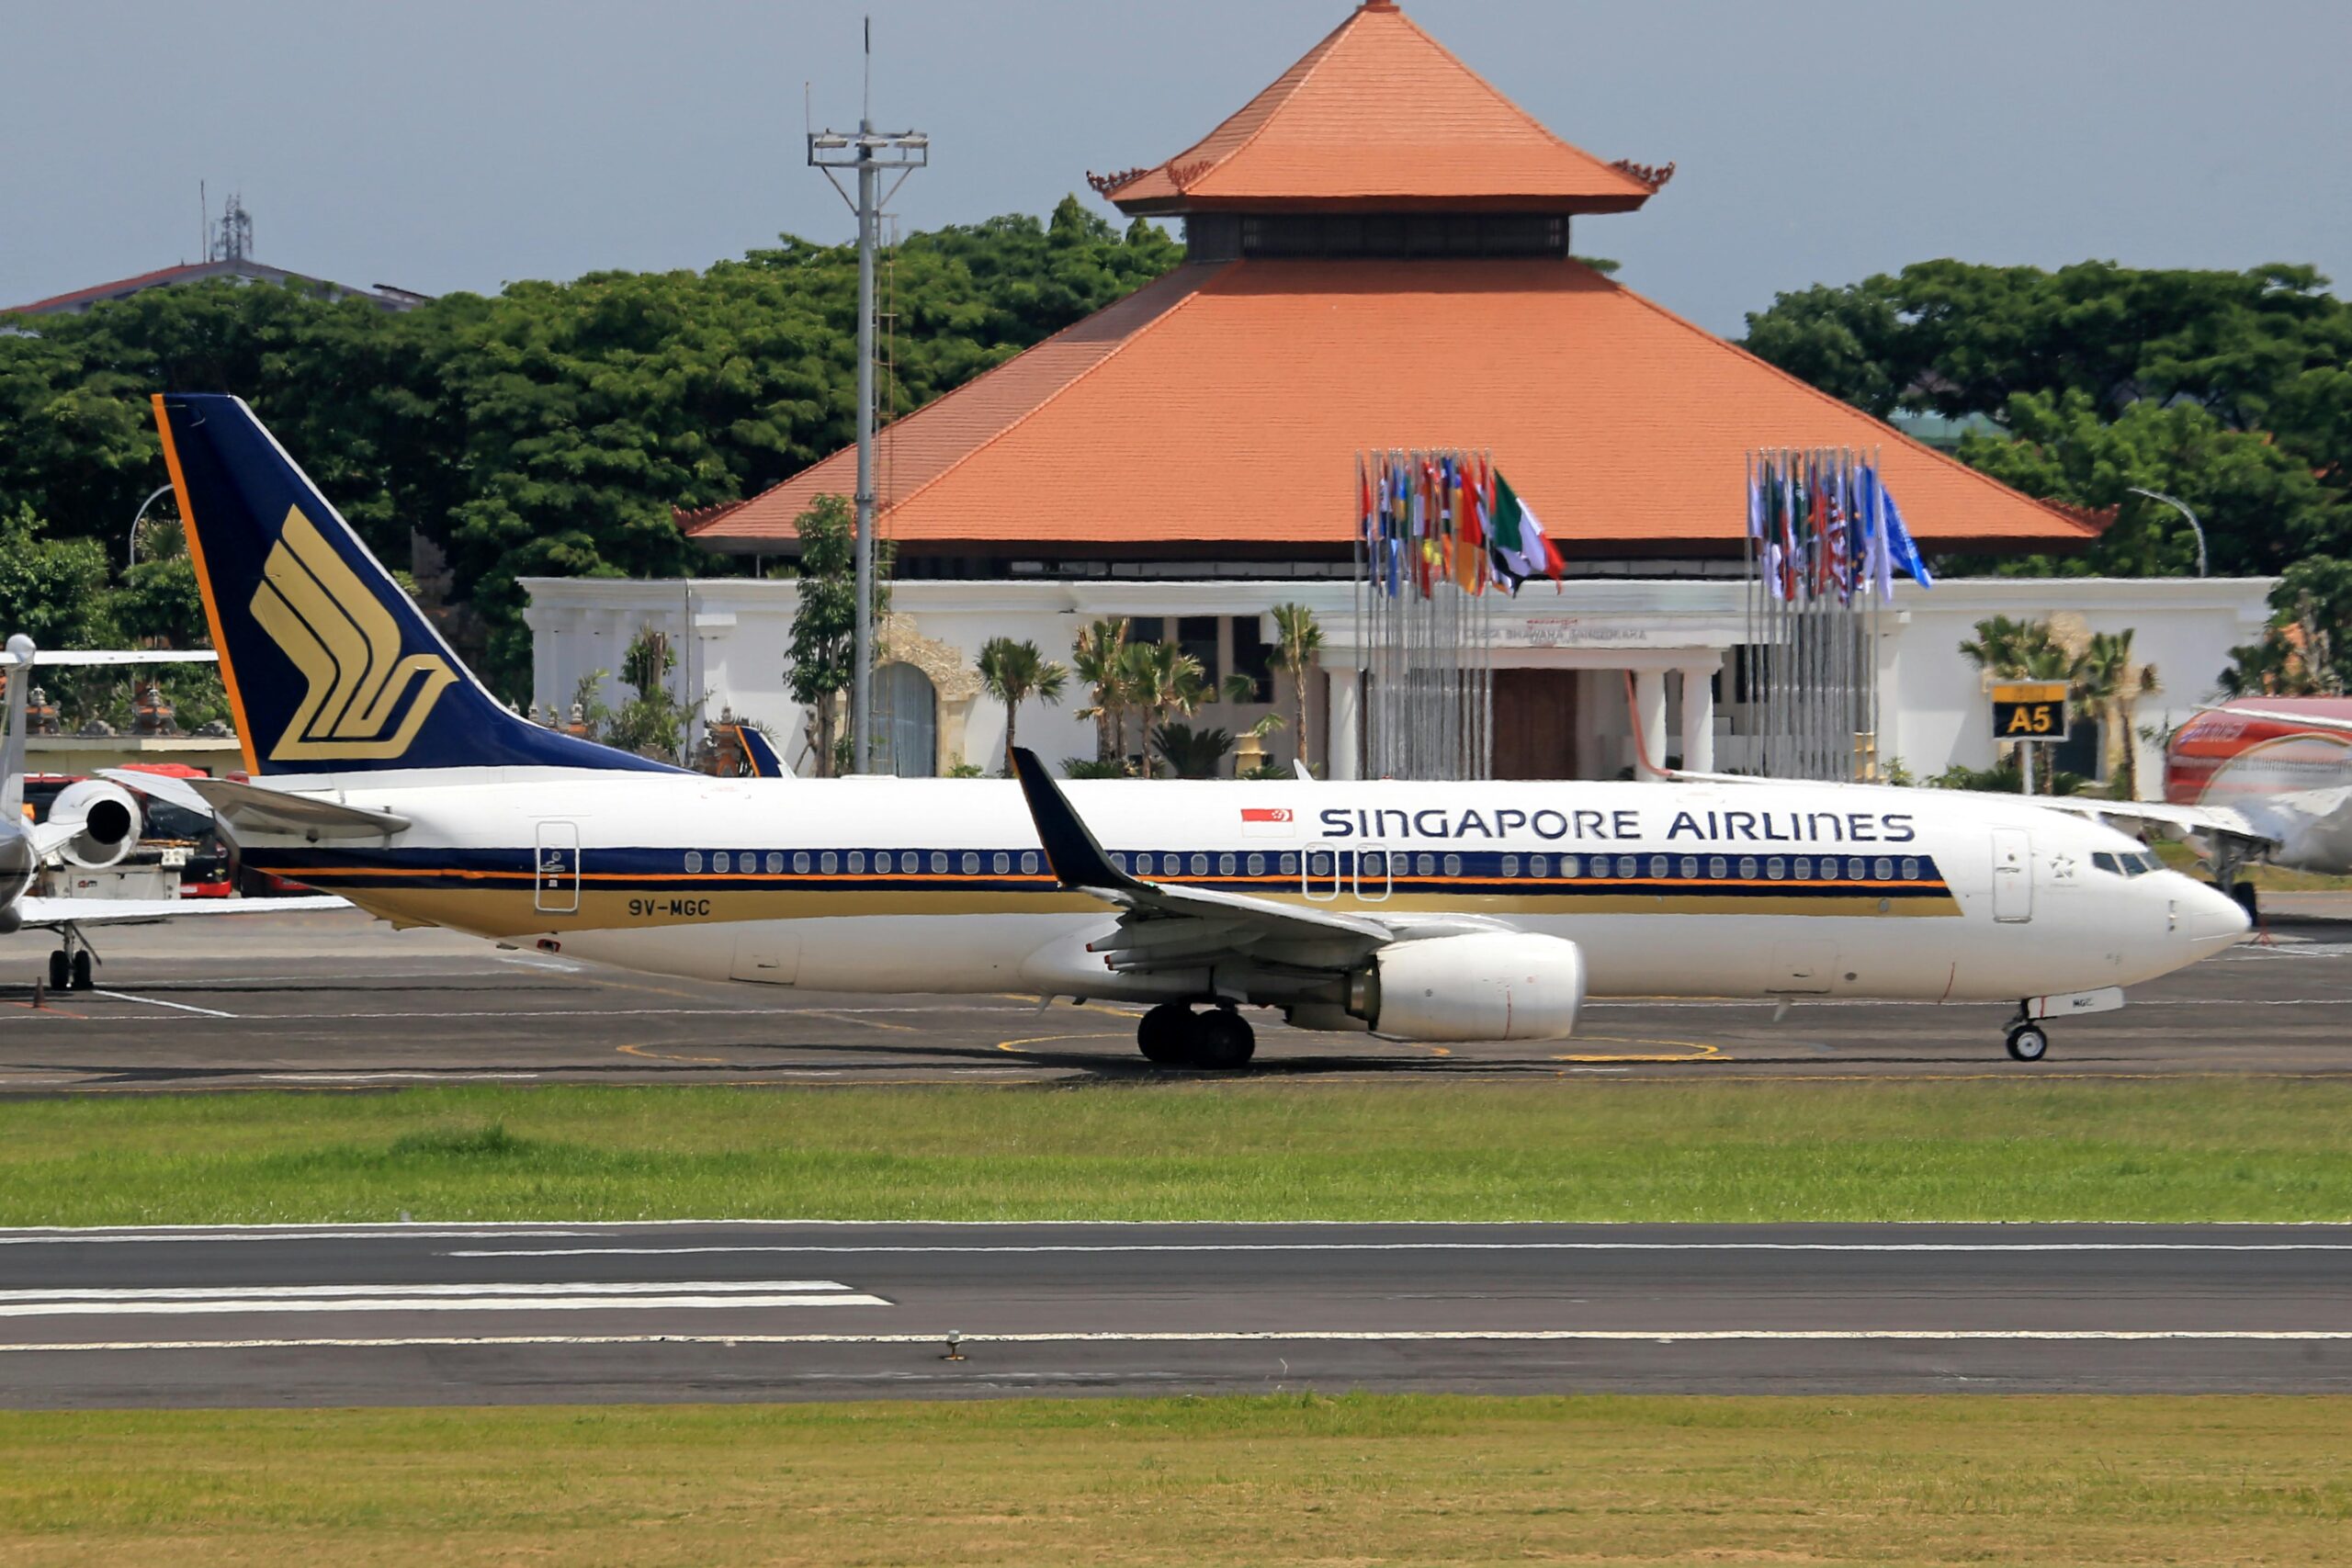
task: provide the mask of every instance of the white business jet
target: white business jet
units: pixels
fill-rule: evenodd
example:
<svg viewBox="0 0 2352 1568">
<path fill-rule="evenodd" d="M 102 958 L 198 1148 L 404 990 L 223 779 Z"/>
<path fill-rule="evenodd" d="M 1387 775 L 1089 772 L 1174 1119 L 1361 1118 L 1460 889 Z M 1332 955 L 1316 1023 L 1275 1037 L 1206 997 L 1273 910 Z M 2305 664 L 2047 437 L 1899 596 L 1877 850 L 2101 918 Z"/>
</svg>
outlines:
<svg viewBox="0 0 2352 1568">
<path fill-rule="evenodd" d="M 87 652 L 40 651 L 23 635 L 11 636 L 0 656 L 0 673 L 6 681 L 5 728 L 0 728 L 0 937 L 29 928 L 56 932 L 61 945 L 50 954 L 48 982 L 51 990 L 93 988 L 95 955 L 84 929 L 104 925 L 147 924 L 164 919 L 345 907 L 342 898 L 323 896 L 262 901 L 45 897 L 28 891 L 43 864 L 54 856 L 88 870 L 116 866 L 138 846 L 141 814 L 130 790 L 106 779 L 80 779 L 59 792 L 43 823 L 29 823 L 24 811 L 27 709 L 32 669 L 39 667 L 142 665 L 210 660 L 211 653 L 138 650 Z M 146 789 L 157 782 L 137 773 L 118 774 L 134 788 Z"/>
<path fill-rule="evenodd" d="M 2044 1018 L 2120 1006 L 2121 991 L 2238 942 L 2249 922 L 2226 897 L 2151 863 L 2127 836 L 2016 801 L 1838 787 L 1591 783 L 1055 783 L 1033 755 L 1016 753 L 1018 781 L 708 779 L 551 731 L 512 714 L 482 688 L 243 403 L 225 395 L 158 396 L 164 441 L 254 783 L 193 780 L 253 865 L 339 892 L 372 912 L 639 971 L 839 991 L 1027 992 L 1145 1004 L 1137 1043 L 1153 1062 L 1237 1067 L 1254 1049 L 1241 1006 L 1278 1009 L 1294 1025 L 1428 1041 L 1552 1040 L 1569 1035 L 1587 994 L 2006 1001 L 2012 1055 L 2041 1057 Z"/>
</svg>

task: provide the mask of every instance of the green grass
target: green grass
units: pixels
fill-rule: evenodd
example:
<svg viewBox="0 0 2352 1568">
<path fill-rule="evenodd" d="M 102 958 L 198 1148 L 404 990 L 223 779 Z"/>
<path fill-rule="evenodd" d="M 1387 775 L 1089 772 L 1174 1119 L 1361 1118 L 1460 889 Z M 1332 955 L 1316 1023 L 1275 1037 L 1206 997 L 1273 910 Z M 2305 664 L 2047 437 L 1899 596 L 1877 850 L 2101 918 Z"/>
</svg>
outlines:
<svg viewBox="0 0 2352 1568">
<path fill-rule="evenodd" d="M 2340 1398 L 1997 1398 L 1966 1395 L 1933 1399 L 1483 1399 L 1435 1396 L 743 1406 L 0 1414 L 0 1561 L 13 1564 L 383 1563 L 1389 1563 L 1789 1562 L 1810 1563 L 2097 1562 L 2197 1564 L 2340 1562 L 2352 1533 L 2352 1402 Z"/>
<path fill-rule="evenodd" d="M 2240 868 L 2239 879 L 2251 881 L 2258 890 L 2288 892 L 2316 891 L 2352 891 L 2352 876 L 2329 875 L 2258 863 Z M 2188 844 L 2174 840 L 2156 843 L 2153 849 L 2165 865 L 2206 879 L 2196 853 Z"/>
<path fill-rule="evenodd" d="M 1282 1085 L 842 1089 L 451 1088 L 364 1095 L 280 1094 L 33 1100 L 0 1104 L 0 1224 L 394 1220 L 547 1220 L 752 1216 L 895 1219 L 1941 1220 L 2346 1220 L 2352 1214 L 2352 1083 L 2305 1080 L 2077 1081 L 1984 1079 L 1934 1082 L 1590 1082 L 1388 1086 Z"/>
</svg>

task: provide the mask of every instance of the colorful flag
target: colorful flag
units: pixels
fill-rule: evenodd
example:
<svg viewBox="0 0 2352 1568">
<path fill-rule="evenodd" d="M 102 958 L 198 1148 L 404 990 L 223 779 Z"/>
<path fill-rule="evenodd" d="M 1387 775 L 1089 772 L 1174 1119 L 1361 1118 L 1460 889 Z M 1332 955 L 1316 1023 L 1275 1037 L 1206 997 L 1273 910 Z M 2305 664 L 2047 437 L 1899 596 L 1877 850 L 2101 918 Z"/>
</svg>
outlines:
<svg viewBox="0 0 2352 1568">
<path fill-rule="evenodd" d="M 1882 487 L 1882 495 L 1886 517 L 1888 547 L 1894 566 L 1900 568 L 1924 589 L 1933 588 L 1933 576 L 1908 531 L 1894 497 Z"/>
<path fill-rule="evenodd" d="M 1514 492 L 1507 479 L 1498 471 L 1495 475 L 1496 500 L 1494 514 L 1494 531 L 1497 558 L 1507 574 L 1517 581 L 1545 573 L 1551 569 L 1539 521 Z"/>
</svg>

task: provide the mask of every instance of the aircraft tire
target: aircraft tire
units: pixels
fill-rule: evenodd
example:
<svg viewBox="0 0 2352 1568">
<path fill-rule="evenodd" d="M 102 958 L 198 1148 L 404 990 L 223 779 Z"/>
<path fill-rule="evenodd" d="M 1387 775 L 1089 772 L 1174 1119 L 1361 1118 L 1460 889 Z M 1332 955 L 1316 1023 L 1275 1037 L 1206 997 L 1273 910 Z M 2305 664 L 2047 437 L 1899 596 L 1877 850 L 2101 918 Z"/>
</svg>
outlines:
<svg viewBox="0 0 2352 1568">
<path fill-rule="evenodd" d="M 75 990 L 88 990 L 94 988 L 94 979 L 91 955 L 85 949 L 73 953 L 70 964 L 72 988 Z"/>
<path fill-rule="evenodd" d="M 2021 1062 L 2038 1062 L 2046 1055 L 2049 1043 L 2047 1035 L 2037 1024 L 2026 1023 L 2016 1026 L 2008 1032 L 2006 1042 L 2007 1053 L 2013 1059 Z"/>
<path fill-rule="evenodd" d="M 63 991 L 69 988 L 70 974 L 68 955 L 62 950 L 55 950 L 50 954 L 48 971 L 48 988 L 53 992 Z"/>
<path fill-rule="evenodd" d="M 1254 1054 L 1254 1032 L 1250 1024 L 1230 1008 L 1220 1008 L 1194 1015 L 1192 1035 L 1192 1065 L 1213 1070 L 1233 1070 L 1245 1066 Z"/>
<path fill-rule="evenodd" d="M 1157 1005 L 1146 1012 L 1137 1026 L 1137 1046 L 1147 1060 L 1158 1065 L 1184 1065 L 1190 1058 L 1189 1045 L 1195 1021 L 1191 1010 L 1182 1003 L 1170 1002 Z"/>
</svg>

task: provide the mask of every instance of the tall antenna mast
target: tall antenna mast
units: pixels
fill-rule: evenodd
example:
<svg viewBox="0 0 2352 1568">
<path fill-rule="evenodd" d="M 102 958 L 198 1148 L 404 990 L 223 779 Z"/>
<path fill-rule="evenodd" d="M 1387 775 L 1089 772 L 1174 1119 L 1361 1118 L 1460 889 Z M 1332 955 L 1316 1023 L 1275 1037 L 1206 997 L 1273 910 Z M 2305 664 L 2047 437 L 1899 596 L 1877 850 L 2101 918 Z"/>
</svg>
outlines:
<svg viewBox="0 0 2352 1568">
<path fill-rule="evenodd" d="M 873 687 L 875 554 L 874 423 L 874 373 L 876 354 L 875 265 L 881 209 L 912 171 L 927 166 L 929 137 L 920 131 L 876 132 L 870 112 L 871 18 L 865 18 L 865 107 L 854 137 L 828 130 L 807 135 L 808 165 L 822 170 L 857 215 L 858 305 L 856 387 L 855 603 L 854 660 L 851 705 L 852 772 L 870 773 L 874 735 Z M 853 198 L 835 170 L 855 170 L 856 194 Z M 882 174 L 894 170 L 898 177 L 886 193 L 878 189 Z"/>
</svg>

